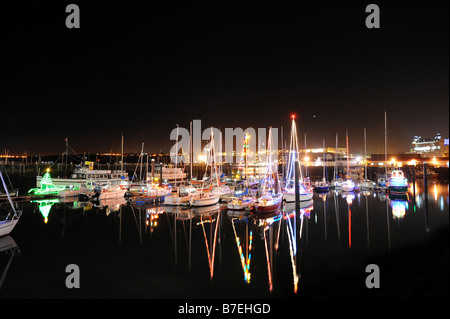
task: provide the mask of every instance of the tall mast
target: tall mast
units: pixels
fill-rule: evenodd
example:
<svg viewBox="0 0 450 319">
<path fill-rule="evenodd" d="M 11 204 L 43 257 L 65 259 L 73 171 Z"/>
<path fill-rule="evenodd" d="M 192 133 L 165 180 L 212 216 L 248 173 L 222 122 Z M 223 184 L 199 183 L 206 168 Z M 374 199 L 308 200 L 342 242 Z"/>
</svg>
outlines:
<svg viewBox="0 0 450 319">
<path fill-rule="evenodd" d="M 123 174 L 123 150 L 124 138 L 123 133 L 122 131 L 121 140 L 121 174 Z"/>
<path fill-rule="evenodd" d="M 298 161 L 299 177 L 301 181 L 303 181 L 303 177 L 301 169 L 301 162 L 299 150 L 298 141 L 297 130 L 295 120 L 295 115 L 291 115 L 292 121 L 290 140 L 290 144 L 288 160 L 288 167 L 286 179 L 287 186 L 291 180 L 294 180 L 295 170 L 295 162 Z"/>
<path fill-rule="evenodd" d="M 307 147 L 306 136 L 306 132 L 304 135 L 305 152 L 305 157 L 307 154 Z M 307 176 L 309 175 L 308 168 L 308 164 L 306 161 L 305 168 L 305 175 Z"/>
<path fill-rule="evenodd" d="M 177 137 L 175 150 L 176 154 L 175 167 L 175 188 L 177 185 L 177 175 L 178 159 L 178 140 L 179 134 L 178 136 L 179 132 L 179 124 L 177 124 Z"/>
<path fill-rule="evenodd" d="M 337 156 L 338 140 L 338 133 L 336 133 L 336 142 L 335 153 L 335 157 L 334 174 L 334 179 L 338 178 L 337 177 Z"/>
<path fill-rule="evenodd" d="M 387 115 L 386 111 L 384 112 L 385 118 L 385 149 L 385 178 L 387 181 Z"/>
<path fill-rule="evenodd" d="M 367 156 L 366 139 L 366 128 L 364 128 L 364 147 L 365 151 L 364 155 L 365 153 L 364 160 L 364 178 L 367 179 L 368 179 L 367 176 Z"/>
<path fill-rule="evenodd" d="M 193 166 L 193 154 L 192 135 L 192 120 L 190 123 L 190 145 L 189 150 L 190 154 L 189 159 L 190 157 L 190 179 L 192 182 Z"/>
<path fill-rule="evenodd" d="M 326 161 L 325 154 L 325 139 L 323 139 L 323 166 L 322 164 L 323 168 L 323 178 L 326 179 L 325 166 Z"/>
<path fill-rule="evenodd" d="M 349 165 L 349 152 L 348 135 L 348 128 L 346 131 L 346 143 L 347 159 L 347 177 L 350 178 Z"/>
</svg>

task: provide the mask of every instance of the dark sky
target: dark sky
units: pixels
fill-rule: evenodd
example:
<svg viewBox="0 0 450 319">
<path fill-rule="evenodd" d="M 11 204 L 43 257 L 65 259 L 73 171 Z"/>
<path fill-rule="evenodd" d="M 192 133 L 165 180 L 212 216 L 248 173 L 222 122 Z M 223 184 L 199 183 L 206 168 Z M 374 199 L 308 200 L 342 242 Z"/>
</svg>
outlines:
<svg viewBox="0 0 450 319">
<path fill-rule="evenodd" d="M 219 128 L 284 126 L 285 134 L 289 134 L 290 114 L 296 112 L 300 137 L 306 132 L 309 147 L 321 147 L 323 137 L 329 146 L 334 146 L 336 133 L 340 134 L 340 145 L 345 146 L 345 129 L 349 130 L 351 151 L 363 150 L 363 128 L 367 128 L 369 153 L 384 153 L 384 111 L 388 111 L 389 149 L 393 152 L 408 151 L 414 134 L 432 138 L 438 130 L 447 138 L 449 133 L 449 111 L 448 76 L 449 68 L 448 1 L 427 1 L 418 6 L 406 1 L 374 2 L 380 6 L 381 29 L 368 29 L 365 25 L 367 1 L 306 2 L 292 6 L 286 2 L 243 7 L 229 2 L 217 2 L 213 8 L 191 3 L 180 7 L 174 2 L 164 8 L 157 1 L 143 6 L 139 1 L 118 3 L 83 1 L 72 1 L 80 6 L 81 29 L 66 29 L 66 3 L 50 4 L 44 1 L 31 4 L 1 3 L 2 43 L 1 125 L 0 150 L 9 149 L 13 154 L 61 153 L 65 150 L 64 138 L 68 137 L 72 148 L 78 152 L 120 152 L 121 131 L 125 137 L 125 152 L 138 152 L 143 141 L 148 152 L 168 151 L 174 142 L 169 140 L 170 131 L 178 124 L 188 129 L 191 119 L 201 119 L 203 128 L 213 125 Z"/>
</svg>

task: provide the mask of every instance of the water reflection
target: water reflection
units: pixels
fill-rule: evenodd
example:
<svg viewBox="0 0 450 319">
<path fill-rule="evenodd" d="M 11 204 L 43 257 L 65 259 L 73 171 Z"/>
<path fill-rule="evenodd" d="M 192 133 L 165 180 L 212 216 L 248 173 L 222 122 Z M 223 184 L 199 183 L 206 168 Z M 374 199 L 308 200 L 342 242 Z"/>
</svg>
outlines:
<svg viewBox="0 0 450 319">
<path fill-rule="evenodd" d="M 166 278 L 178 272 L 195 275 L 199 286 L 220 283 L 225 290 L 242 289 L 240 283 L 251 289 L 256 286 L 260 295 L 286 292 L 298 294 L 312 286 L 301 274 L 307 268 L 309 276 L 317 268 L 324 267 L 323 263 L 345 260 L 351 254 L 362 251 L 377 254 L 391 251 L 412 241 L 425 240 L 428 233 L 441 227 L 448 227 L 448 185 L 430 184 L 426 193 L 422 192 L 424 186 L 410 187 L 410 193 L 402 195 L 385 194 L 372 191 L 357 193 L 347 193 L 333 190 L 326 194 L 316 194 L 312 201 L 301 202 L 297 212 L 294 202 L 286 204 L 278 211 L 262 214 L 255 214 L 251 212 L 227 210 L 223 204 L 190 209 L 149 205 L 133 205 L 124 199 L 103 201 L 94 203 L 75 201 L 63 202 L 57 199 L 49 199 L 34 201 L 22 209 L 25 213 L 24 218 L 30 218 L 30 213 L 36 211 L 45 225 L 36 231 L 35 236 L 45 236 L 45 230 L 61 226 L 51 221 L 57 220 L 63 223 L 62 236 L 51 240 L 59 244 L 66 239 L 66 231 L 72 229 L 67 235 L 76 242 L 85 237 L 87 242 L 93 235 L 92 230 L 100 232 L 110 246 L 120 245 L 131 250 L 127 257 L 131 259 L 158 251 L 158 257 L 150 259 L 152 263 L 160 264 Z M 24 230 L 21 240 L 28 241 L 36 238 L 27 238 Z M 73 223 L 76 218 L 81 222 Z"/>
<path fill-rule="evenodd" d="M 0 257 L 5 257 L 0 259 L 1 261 L 6 260 L 6 264 L 0 264 L 0 291 L 1 291 L 7 275 L 14 257 L 20 254 L 20 250 L 13 238 L 9 235 L 0 237 Z"/>
</svg>

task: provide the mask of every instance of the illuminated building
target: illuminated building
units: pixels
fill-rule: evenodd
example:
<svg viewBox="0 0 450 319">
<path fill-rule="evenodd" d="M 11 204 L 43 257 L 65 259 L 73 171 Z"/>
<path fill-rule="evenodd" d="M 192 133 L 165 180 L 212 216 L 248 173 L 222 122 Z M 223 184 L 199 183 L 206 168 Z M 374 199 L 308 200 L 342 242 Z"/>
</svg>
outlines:
<svg viewBox="0 0 450 319">
<path fill-rule="evenodd" d="M 443 157 L 448 156 L 449 152 L 449 138 L 443 138 L 438 132 L 434 138 L 424 138 L 420 136 L 414 136 L 412 143 L 411 153 L 419 154 L 423 157 Z"/>
</svg>

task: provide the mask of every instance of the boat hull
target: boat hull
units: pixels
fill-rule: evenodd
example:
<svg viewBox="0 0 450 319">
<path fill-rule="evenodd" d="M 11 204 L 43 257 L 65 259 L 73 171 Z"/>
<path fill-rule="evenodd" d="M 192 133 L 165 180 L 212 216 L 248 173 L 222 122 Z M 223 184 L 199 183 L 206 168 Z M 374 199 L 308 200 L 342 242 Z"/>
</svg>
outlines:
<svg viewBox="0 0 450 319">
<path fill-rule="evenodd" d="M 121 198 L 125 196 L 126 190 L 117 190 L 119 191 L 106 192 L 102 192 L 99 196 L 98 198 L 101 200 L 103 199 L 116 198 Z"/>
<path fill-rule="evenodd" d="M 202 197 L 192 199 L 191 201 L 191 205 L 195 207 L 207 206 L 216 204 L 218 203 L 220 198 L 220 194 L 215 194 L 217 195 L 205 197 L 201 198 Z"/>
<path fill-rule="evenodd" d="M 311 193 L 299 194 L 300 200 L 301 201 L 307 201 L 311 200 L 314 195 L 312 191 Z M 284 194 L 285 201 L 289 203 L 291 202 L 295 202 L 295 193 L 290 193 L 290 192 Z"/>
<path fill-rule="evenodd" d="M 324 193 L 329 191 L 330 187 L 328 186 L 316 186 L 315 189 L 316 192 L 320 193 Z"/>
<path fill-rule="evenodd" d="M 247 208 L 249 208 L 249 209 L 253 206 L 254 202 L 253 198 L 249 200 L 245 201 L 240 201 L 237 203 L 234 201 L 231 202 L 227 204 L 227 208 L 231 210 L 243 210 Z"/>
<path fill-rule="evenodd" d="M 272 198 L 272 200 L 269 200 L 265 202 L 263 200 L 262 202 L 260 201 L 257 203 L 255 203 L 255 208 L 256 212 L 267 212 L 276 210 L 280 208 L 281 207 L 283 196 L 282 198 L 281 194 Z"/>
<path fill-rule="evenodd" d="M 0 224 L 0 237 L 3 236 L 8 235 L 13 229 L 18 221 L 18 219 L 12 219 L 14 220 L 9 220 L 1 221 Z"/>
<path fill-rule="evenodd" d="M 396 194 L 402 193 L 406 193 L 408 190 L 408 186 L 388 186 L 388 191 L 391 193 L 398 193 Z"/>
<path fill-rule="evenodd" d="M 184 196 L 172 195 L 170 196 L 166 196 L 164 200 L 164 204 L 167 205 L 176 206 L 185 205 L 189 205 L 190 200 L 191 196 Z"/>
</svg>

